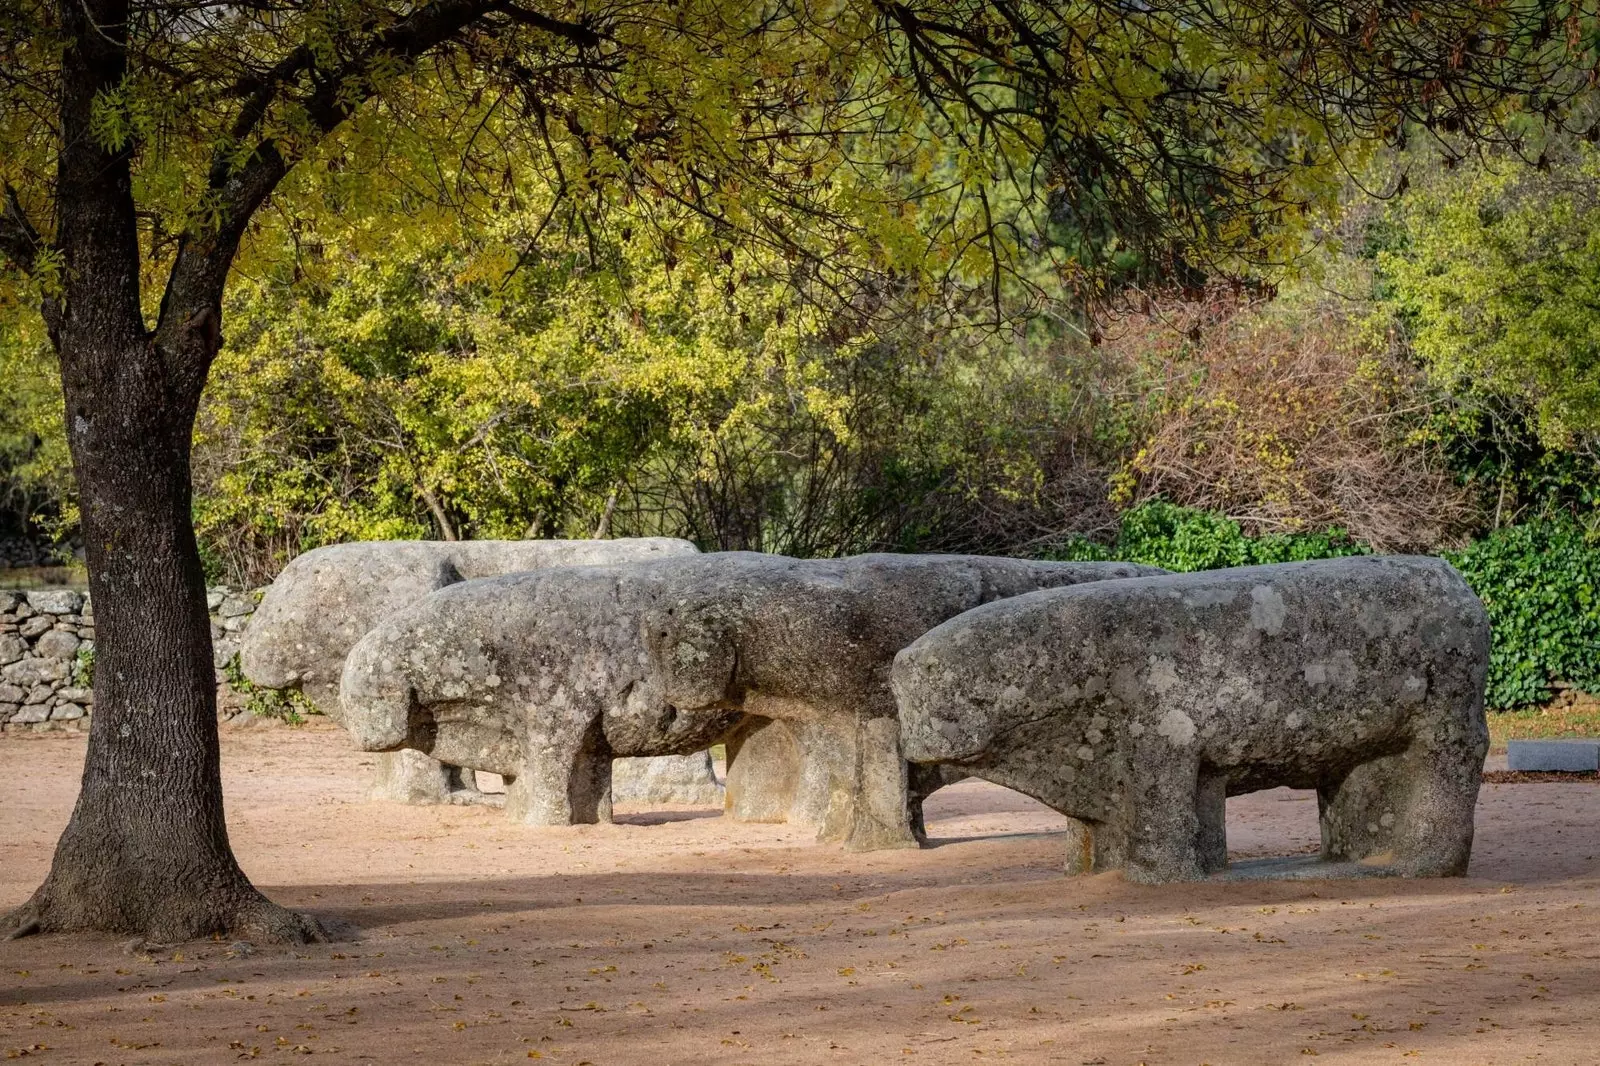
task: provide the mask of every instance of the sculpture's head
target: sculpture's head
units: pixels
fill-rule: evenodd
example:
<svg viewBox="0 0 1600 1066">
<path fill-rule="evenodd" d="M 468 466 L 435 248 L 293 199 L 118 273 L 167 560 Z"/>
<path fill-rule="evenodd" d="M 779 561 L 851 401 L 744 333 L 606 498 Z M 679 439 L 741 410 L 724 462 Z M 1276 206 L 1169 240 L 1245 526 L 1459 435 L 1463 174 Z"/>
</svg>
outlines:
<svg viewBox="0 0 1600 1066">
<path fill-rule="evenodd" d="M 664 680 L 652 669 L 650 675 L 639 679 L 628 688 L 623 697 L 605 710 L 604 733 L 616 756 L 647 756 L 689 754 L 705 749 L 722 738 L 742 715 L 742 711 L 714 705 L 686 709 L 666 699 Z"/>
<path fill-rule="evenodd" d="M 362 751 L 393 751 L 405 746 L 425 750 L 432 746 L 419 736 L 417 695 L 403 663 L 396 662 L 389 654 L 391 645 L 383 629 L 367 634 L 351 651 L 345 661 L 340 688 L 340 722 Z"/>
<path fill-rule="evenodd" d="M 650 667 L 663 704 L 678 713 L 701 710 L 736 708 L 744 696 L 739 677 L 739 650 L 735 619 L 715 602 L 681 602 L 656 604 L 643 612 L 640 622 Z"/>
<path fill-rule="evenodd" d="M 1014 691 L 996 681 L 997 672 L 986 668 L 991 659 L 986 648 L 986 635 L 958 617 L 930 631 L 896 655 L 890 678 L 898 709 L 904 757 L 918 763 L 975 763 L 987 753 L 1000 724 L 999 720 L 1014 702 Z"/>
</svg>

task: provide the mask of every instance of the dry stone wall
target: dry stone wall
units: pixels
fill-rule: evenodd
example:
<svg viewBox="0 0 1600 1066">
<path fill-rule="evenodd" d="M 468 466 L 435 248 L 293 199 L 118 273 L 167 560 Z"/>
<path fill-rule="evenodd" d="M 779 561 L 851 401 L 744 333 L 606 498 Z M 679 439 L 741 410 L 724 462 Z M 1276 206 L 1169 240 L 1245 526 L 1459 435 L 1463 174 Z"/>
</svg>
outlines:
<svg viewBox="0 0 1600 1066">
<path fill-rule="evenodd" d="M 87 594 L 67 588 L 24 592 L 0 592 L 0 731 L 86 730 L 93 710 L 92 674 L 95 635 L 92 599 Z M 221 586 L 208 590 L 207 603 L 211 617 L 215 667 L 217 671 L 219 717 L 235 720 L 249 715 L 242 696 L 227 683 L 223 669 L 238 651 L 240 639 L 260 597 L 259 591 L 239 592 Z"/>
</svg>

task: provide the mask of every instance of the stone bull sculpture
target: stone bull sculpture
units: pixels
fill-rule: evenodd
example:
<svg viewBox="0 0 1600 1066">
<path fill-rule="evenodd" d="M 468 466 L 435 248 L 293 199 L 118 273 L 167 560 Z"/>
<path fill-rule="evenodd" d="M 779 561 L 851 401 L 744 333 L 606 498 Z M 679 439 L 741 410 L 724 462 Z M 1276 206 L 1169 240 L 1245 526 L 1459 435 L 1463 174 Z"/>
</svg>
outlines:
<svg viewBox="0 0 1600 1066">
<path fill-rule="evenodd" d="M 612 563 L 698 553 L 690 542 L 669 538 L 639 538 L 610 540 L 438 541 L 392 541 L 349 543 L 316 549 L 293 559 L 268 590 L 244 635 L 240 664 L 248 680 L 265 688 L 301 690 L 322 712 L 339 720 L 338 685 L 346 656 L 355 643 L 388 614 L 439 589 L 469 579 L 550 567 Z M 375 797 L 411 802 L 441 802 L 451 798 L 479 799 L 472 774 L 412 751 L 400 751 L 380 759 L 373 791 Z"/>
<path fill-rule="evenodd" d="M 819 841 L 843 841 L 851 851 L 916 845 L 920 835 L 922 798 L 954 777 L 937 770 L 910 773 L 901 754 L 895 704 L 887 678 L 896 651 L 940 622 L 984 603 L 1030 591 L 1163 572 L 1122 563 L 1060 563 L 974 556 L 872 554 L 834 560 L 797 560 L 778 556 L 732 553 L 653 564 L 662 585 L 646 625 L 648 646 L 662 676 L 667 700 L 682 709 L 737 707 L 750 716 L 728 740 L 727 812 L 737 818 L 817 825 Z"/>
<path fill-rule="evenodd" d="M 610 821 L 612 760 L 615 756 L 678 755 L 702 750 L 728 730 L 739 713 L 720 708 L 688 713 L 669 704 L 646 650 L 639 621 L 649 597 L 648 565 L 639 568 L 600 566 L 553 568 L 452 585 L 386 617 L 358 642 L 345 660 L 341 690 L 341 722 L 362 749 L 376 751 L 414 750 L 445 763 L 498 773 L 507 778 L 506 810 L 513 819 L 538 826 Z"/>
<path fill-rule="evenodd" d="M 957 766 L 1032 796 L 1089 827 L 1079 868 L 1123 868 L 1134 881 L 1162 882 L 1203 878 L 1226 870 L 1225 796 L 1278 786 L 1317 789 L 1322 833 L 1321 862 L 1258 869 L 1266 876 L 1460 876 L 1470 860 L 1474 808 L 1488 741 L 1483 701 L 1490 632 L 1484 608 L 1460 576 L 1441 560 L 1417 557 L 1369 557 L 1235 569 L 1076 586 L 991 603 L 933 629 L 898 654 L 893 670 L 905 754 L 913 760 Z"/>
</svg>

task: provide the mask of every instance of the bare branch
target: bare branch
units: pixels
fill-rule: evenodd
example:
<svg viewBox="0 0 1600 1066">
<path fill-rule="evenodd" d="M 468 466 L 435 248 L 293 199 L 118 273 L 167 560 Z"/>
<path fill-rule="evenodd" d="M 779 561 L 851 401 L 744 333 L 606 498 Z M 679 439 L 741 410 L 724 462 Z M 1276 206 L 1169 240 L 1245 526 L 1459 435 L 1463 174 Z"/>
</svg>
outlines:
<svg viewBox="0 0 1600 1066">
<path fill-rule="evenodd" d="M 32 277 L 37 277 L 40 255 L 50 247 L 23 211 L 16 190 L 8 183 L 4 183 L 4 207 L 0 211 L 0 254 L 18 270 Z M 46 292 L 41 299 L 40 309 L 52 339 L 58 335 L 61 309 L 59 299 L 54 293 Z"/>
</svg>

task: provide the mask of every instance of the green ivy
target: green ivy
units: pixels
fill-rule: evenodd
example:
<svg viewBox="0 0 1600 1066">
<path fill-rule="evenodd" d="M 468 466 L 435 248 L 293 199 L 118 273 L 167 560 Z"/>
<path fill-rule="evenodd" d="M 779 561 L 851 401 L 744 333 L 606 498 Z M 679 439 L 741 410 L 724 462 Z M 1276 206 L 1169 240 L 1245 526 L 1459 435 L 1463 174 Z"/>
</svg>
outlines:
<svg viewBox="0 0 1600 1066">
<path fill-rule="evenodd" d="M 1600 546 L 1574 520 L 1537 520 L 1497 531 L 1458 552 L 1443 552 L 1443 557 L 1459 570 L 1487 607 L 1494 633 L 1486 704 L 1502 709 L 1549 700 L 1551 681 L 1562 680 L 1589 692 L 1600 692 Z M 1116 538 L 1110 545 L 1075 537 L 1052 547 L 1044 557 L 1066 560 L 1119 560 L 1157 566 L 1179 572 L 1367 554 L 1371 549 L 1337 529 L 1319 533 L 1251 536 L 1225 516 L 1154 501 L 1124 512 Z"/>
<path fill-rule="evenodd" d="M 70 679 L 74 687 L 83 688 L 91 688 L 93 684 L 93 676 L 95 660 L 95 648 L 91 645 L 81 645 L 76 653 L 71 666 Z"/>
<path fill-rule="evenodd" d="M 1445 558 L 1460 570 L 1486 605 L 1494 632 L 1489 679 L 1488 704 L 1493 707 L 1506 708 L 1548 700 L 1551 680 L 1563 680 L 1589 692 L 1600 692 L 1600 545 L 1586 538 L 1580 526 L 1569 520 L 1543 520 L 1500 529 L 1459 552 L 1445 553 Z"/>
</svg>

